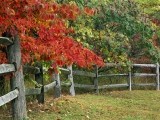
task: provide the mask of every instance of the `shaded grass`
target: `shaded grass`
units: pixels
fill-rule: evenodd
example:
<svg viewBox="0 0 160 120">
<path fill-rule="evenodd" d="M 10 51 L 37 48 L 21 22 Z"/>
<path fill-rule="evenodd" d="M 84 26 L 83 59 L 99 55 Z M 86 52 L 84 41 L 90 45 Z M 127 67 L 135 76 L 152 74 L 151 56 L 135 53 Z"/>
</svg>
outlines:
<svg viewBox="0 0 160 120">
<path fill-rule="evenodd" d="M 28 110 L 28 114 L 29 120 L 84 120 L 88 119 L 95 120 L 108 120 L 106 119 L 113 120 L 159 120 L 160 106 L 159 102 L 160 98 L 160 92 L 154 91 L 114 91 L 110 92 L 104 93 L 100 95 L 90 94 L 78 95 L 75 97 L 67 96 L 63 96 L 63 97 L 58 99 L 54 99 L 50 96 L 47 95 L 46 104 L 44 105 L 37 105 L 37 103 L 33 103 L 29 105 Z"/>
</svg>

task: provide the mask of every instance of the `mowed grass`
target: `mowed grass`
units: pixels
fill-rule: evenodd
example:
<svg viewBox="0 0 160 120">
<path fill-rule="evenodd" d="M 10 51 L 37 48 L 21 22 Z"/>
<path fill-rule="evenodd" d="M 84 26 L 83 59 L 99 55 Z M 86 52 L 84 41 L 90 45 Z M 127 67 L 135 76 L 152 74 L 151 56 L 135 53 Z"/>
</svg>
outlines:
<svg viewBox="0 0 160 120">
<path fill-rule="evenodd" d="M 142 91 L 135 90 L 133 91 L 112 91 L 104 93 L 99 95 L 93 94 L 85 94 L 77 95 L 74 97 L 68 96 L 62 96 L 62 98 L 57 99 L 53 99 L 53 97 L 49 95 L 46 96 L 46 101 L 44 105 L 38 105 L 37 102 L 29 102 L 28 105 L 28 114 L 29 120 L 88 120 L 86 119 L 95 120 L 160 120 L 160 92 L 158 91 L 148 91 L 150 90 L 145 91 L 141 90 Z"/>
<path fill-rule="evenodd" d="M 131 91 L 110 91 L 104 92 L 99 95 L 98 95 L 91 93 L 83 94 L 72 97 L 68 95 L 62 96 L 61 98 L 55 99 L 54 100 L 53 95 L 49 94 L 45 94 L 45 103 L 44 105 L 40 104 L 38 104 L 36 100 L 31 100 L 27 102 L 27 108 L 28 120 L 160 120 L 160 91 L 142 90 L 135 90 Z M 0 120 L 11 120 L 11 112 L 8 105 L 8 109 L 4 109 L 0 108 Z"/>
</svg>

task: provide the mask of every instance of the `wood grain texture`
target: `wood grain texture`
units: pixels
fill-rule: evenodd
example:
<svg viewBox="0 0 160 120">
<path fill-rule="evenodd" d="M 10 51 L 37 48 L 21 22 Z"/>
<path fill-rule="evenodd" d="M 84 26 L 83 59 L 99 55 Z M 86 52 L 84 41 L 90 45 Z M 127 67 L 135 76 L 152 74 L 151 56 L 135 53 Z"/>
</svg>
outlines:
<svg viewBox="0 0 160 120">
<path fill-rule="evenodd" d="M 73 78 L 73 73 L 72 66 L 68 66 L 68 71 L 69 69 L 70 73 L 68 76 L 69 81 L 70 79 L 71 85 L 69 89 L 70 89 L 70 94 L 73 96 L 75 96 L 74 81 Z"/>
<path fill-rule="evenodd" d="M 1 64 L 0 67 L 0 76 L 3 75 L 13 72 L 17 71 L 16 70 L 14 65 L 12 64 Z"/>
<path fill-rule="evenodd" d="M 54 75 L 54 79 L 52 80 L 56 81 L 56 86 L 54 88 L 54 97 L 57 98 L 61 97 L 61 85 L 59 73 L 55 73 Z"/>
<path fill-rule="evenodd" d="M 0 97 L 0 106 L 1 106 L 5 104 L 18 97 L 19 91 L 16 89 Z"/>
<path fill-rule="evenodd" d="M 18 89 L 19 91 L 19 95 L 16 99 L 12 100 L 12 109 L 13 113 L 12 111 L 13 119 L 16 120 L 23 119 L 27 118 L 26 105 L 26 100 L 25 91 L 24 82 L 23 69 L 21 69 L 17 70 L 14 74 L 14 76 L 12 75 L 10 82 L 11 80 L 11 90 L 13 90 Z M 21 52 L 19 39 L 17 34 L 16 36 L 15 34 L 14 39 L 14 44 L 13 44 L 9 46 L 8 45 L 7 51 L 8 49 L 8 56 L 7 54 L 8 58 L 9 64 L 13 64 L 14 63 L 16 68 L 19 69 L 17 68 L 22 68 L 21 61 Z"/>
<path fill-rule="evenodd" d="M 26 66 L 23 66 L 23 73 L 34 74 L 39 74 L 40 73 L 40 69 L 38 67 L 28 66 L 24 65 Z"/>
<path fill-rule="evenodd" d="M 26 88 L 25 91 L 25 95 L 36 95 L 41 94 L 41 88 Z"/>
<path fill-rule="evenodd" d="M 44 86 L 44 92 L 46 92 L 50 89 L 55 87 L 56 85 L 56 81 L 53 82 L 49 84 Z"/>
</svg>

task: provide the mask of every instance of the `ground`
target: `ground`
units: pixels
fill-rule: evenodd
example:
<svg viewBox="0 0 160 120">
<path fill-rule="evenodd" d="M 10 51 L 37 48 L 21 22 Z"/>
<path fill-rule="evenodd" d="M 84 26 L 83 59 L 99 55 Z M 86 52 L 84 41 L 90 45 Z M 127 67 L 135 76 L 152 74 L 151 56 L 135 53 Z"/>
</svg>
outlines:
<svg viewBox="0 0 160 120">
<path fill-rule="evenodd" d="M 77 95 L 73 97 L 69 95 L 64 95 L 60 98 L 56 99 L 55 100 L 51 94 L 46 94 L 45 97 L 45 103 L 44 105 L 40 104 L 38 104 L 36 100 L 34 100 L 30 99 L 27 103 L 27 107 L 28 119 L 31 120 L 85 120 L 89 119 L 94 120 L 144 120 L 159 120 L 160 116 L 160 103 L 159 105 L 160 97 L 160 93 L 159 91 L 149 90 L 136 90 L 132 91 L 110 91 L 104 92 L 99 95 L 97 95 L 93 93 L 88 93 Z M 0 119 L 6 120 L 10 120 L 10 112 L 8 109 L 4 110 L 0 109 L 1 113 L 0 114 Z"/>
</svg>

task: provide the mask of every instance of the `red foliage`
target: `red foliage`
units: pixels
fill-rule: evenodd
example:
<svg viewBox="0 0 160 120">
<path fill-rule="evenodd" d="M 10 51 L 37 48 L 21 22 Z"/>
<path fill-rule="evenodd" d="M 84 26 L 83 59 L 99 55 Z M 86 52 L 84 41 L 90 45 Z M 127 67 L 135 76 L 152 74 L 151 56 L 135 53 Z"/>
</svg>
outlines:
<svg viewBox="0 0 160 120">
<path fill-rule="evenodd" d="M 0 22 L 1 20 L 0 27 L 0 34 L 7 31 L 9 33 L 13 36 L 18 33 L 20 38 L 20 41 L 22 49 L 22 60 L 24 64 L 31 61 L 39 60 L 52 61 L 57 64 L 60 65 L 76 63 L 82 67 L 89 67 L 93 64 L 103 66 L 103 60 L 91 51 L 83 47 L 80 43 L 76 42 L 73 38 L 68 35 L 74 31 L 66 26 L 66 20 L 70 19 L 71 20 L 75 20 L 77 16 L 82 13 L 87 13 L 91 15 L 95 12 L 87 8 L 82 12 L 78 7 L 74 5 L 62 4 L 62 5 L 55 3 L 45 2 L 41 0 L 4 0 L 0 2 Z M 6 60 L 1 59 L 0 63 L 1 62 L 6 62 Z M 3 53 L 0 53 L 0 56 L 4 56 Z"/>
</svg>

